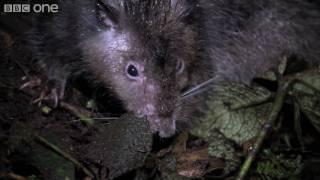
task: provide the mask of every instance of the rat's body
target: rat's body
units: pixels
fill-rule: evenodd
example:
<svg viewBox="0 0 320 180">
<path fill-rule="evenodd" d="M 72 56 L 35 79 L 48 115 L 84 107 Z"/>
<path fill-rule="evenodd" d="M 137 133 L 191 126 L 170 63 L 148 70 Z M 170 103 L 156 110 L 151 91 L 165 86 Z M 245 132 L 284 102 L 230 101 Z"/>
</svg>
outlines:
<svg viewBox="0 0 320 180">
<path fill-rule="evenodd" d="M 259 74 L 276 67 L 279 61 L 285 57 L 294 57 L 308 61 L 312 65 L 319 64 L 320 60 L 320 5 L 315 1 L 312 3 L 306 0 L 257 0 L 253 1 L 247 0 L 211 0 L 209 4 L 205 4 L 203 8 L 207 18 L 205 24 L 208 34 L 210 58 L 213 62 L 215 77 L 218 80 L 225 80 L 249 83 L 250 80 Z M 210 1 L 204 0 L 205 3 Z"/>
<path fill-rule="evenodd" d="M 89 1 L 68 1 L 59 4 L 59 13 L 47 19 L 37 20 L 39 24 L 32 32 L 35 56 L 43 69 L 48 72 L 48 79 L 56 84 L 61 99 L 66 80 L 71 73 L 77 71 L 89 71 L 95 73 L 95 79 L 104 84 L 119 96 L 128 111 L 132 111 L 138 116 L 145 116 L 149 121 L 152 130 L 164 138 L 173 135 L 176 129 L 176 121 L 191 121 L 200 108 L 204 105 L 205 94 L 201 94 L 181 100 L 181 92 L 202 83 L 209 79 L 247 82 L 258 73 L 265 71 L 275 66 L 283 55 L 295 55 L 305 59 L 309 62 L 319 62 L 320 32 L 319 12 L 300 1 L 284 0 L 280 2 L 276 0 L 258 1 L 252 2 L 248 0 L 203 0 L 186 2 L 185 0 L 178 1 L 145 0 L 106 0 L 98 3 Z"/>
</svg>

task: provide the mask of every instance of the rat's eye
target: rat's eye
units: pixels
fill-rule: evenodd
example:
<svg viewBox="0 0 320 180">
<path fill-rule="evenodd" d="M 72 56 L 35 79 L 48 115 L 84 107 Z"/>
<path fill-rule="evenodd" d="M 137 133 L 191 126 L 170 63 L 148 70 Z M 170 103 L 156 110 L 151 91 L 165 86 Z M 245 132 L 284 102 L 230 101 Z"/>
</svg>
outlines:
<svg viewBox="0 0 320 180">
<path fill-rule="evenodd" d="M 184 66 L 184 61 L 182 60 L 178 60 L 178 61 L 176 65 L 176 73 L 179 74 L 183 72 L 184 68 L 185 64 Z"/>
<path fill-rule="evenodd" d="M 130 65 L 127 65 L 126 70 L 126 72 L 129 78 L 135 78 L 139 76 L 139 73 L 137 67 L 132 64 L 128 64 Z"/>
</svg>

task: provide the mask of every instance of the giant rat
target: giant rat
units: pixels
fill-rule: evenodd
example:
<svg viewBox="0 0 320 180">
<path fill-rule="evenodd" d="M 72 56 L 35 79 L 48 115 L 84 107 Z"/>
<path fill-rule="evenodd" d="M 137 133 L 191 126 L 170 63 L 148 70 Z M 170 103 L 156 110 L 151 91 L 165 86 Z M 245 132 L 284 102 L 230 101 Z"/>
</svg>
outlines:
<svg viewBox="0 0 320 180">
<path fill-rule="evenodd" d="M 312 65 L 318 64 L 320 56 L 320 11 L 317 3 L 305 0 L 175 0 L 91 0 L 81 1 L 69 0 L 59 2 L 59 13 L 48 16 L 40 16 L 34 20 L 35 26 L 28 36 L 37 63 L 47 75 L 47 86 L 51 87 L 47 95 L 57 100 L 63 98 L 66 80 L 71 74 L 81 71 L 90 71 L 95 75 L 94 79 L 102 83 L 119 97 L 127 110 L 132 112 L 139 117 L 146 117 L 150 124 L 151 130 L 163 137 L 170 137 L 176 132 L 176 123 L 181 122 L 187 124 L 198 117 L 205 107 L 206 92 L 199 92 L 197 87 L 204 86 L 220 81 L 233 81 L 249 83 L 251 79 L 259 73 L 276 66 L 280 58 L 285 55 L 289 56 L 293 55 L 306 60 Z"/>
</svg>

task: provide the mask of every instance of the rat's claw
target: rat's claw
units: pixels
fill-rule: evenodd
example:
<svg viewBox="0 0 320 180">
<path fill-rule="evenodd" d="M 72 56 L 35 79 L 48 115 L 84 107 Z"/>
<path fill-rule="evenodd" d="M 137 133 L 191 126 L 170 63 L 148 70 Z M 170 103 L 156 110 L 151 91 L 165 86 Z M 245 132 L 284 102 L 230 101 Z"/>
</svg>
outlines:
<svg viewBox="0 0 320 180">
<path fill-rule="evenodd" d="M 29 87 L 27 88 L 32 88 L 39 87 L 41 84 L 41 79 L 39 78 L 32 78 L 32 79 L 21 85 L 19 89 L 21 90 L 26 88 Z"/>
<path fill-rule="evenodd" d="M 20 90 L 25 89 L 31 90 L 36 92 L 32 94 L 39 94 L 39 90 L 40 92 L 40 96 L 33 101 L 34 105 L 37 102 L 40 107 L 44 101 L 54 108 L 58 106 L 60 99 L 62 99 L 64 95 L 65 85 L 65 81 L 63 80 L 58 80 L 54 79 L 43 81 L 40 78 L 34 77 L 32 79 L 20 86 Z"/>
<path fill-rule="evenodd" d="M 53 95 L 54 99 L 54 107 L 57 107 L 58 105 L 59 100 L 57 90 L 56 89 L 52 89 L 54 90 L 53 93 L 54 97 Z"/>
<path fill-rule="evenodd" d="M 58 105 L 59 101 L 59 96 L 57 92 L 57 90 L 58 89 L 55 88 L 51 89 L 49 100 L 50 99 L 54 100 L 53 101 L 53 106 L 55 109 Z"/>
<path fill-rule="evenodd" d="M 45 90 L 43 90 L 38 98 L 33 101 L 34 104 L 38 103 L 39 107 L 40 106 L 42 105 L 42 101 L 47 100 L 45 101 L 50 101 L 50 99 L 53 103 L 53 108 L 56 108 L 57 107 L 59 103 L 59 99 L 60 99 L 56 88 L 49 89 L 45 88 Z"/>
<path fill-rule="evenodd" d="M 41 106 L 41 103 L 44 98 L 44 96 L 42 92 L 39 97 L 32 102 L 34 104 L 38 103 L 39 106 Z"/>
</svg>

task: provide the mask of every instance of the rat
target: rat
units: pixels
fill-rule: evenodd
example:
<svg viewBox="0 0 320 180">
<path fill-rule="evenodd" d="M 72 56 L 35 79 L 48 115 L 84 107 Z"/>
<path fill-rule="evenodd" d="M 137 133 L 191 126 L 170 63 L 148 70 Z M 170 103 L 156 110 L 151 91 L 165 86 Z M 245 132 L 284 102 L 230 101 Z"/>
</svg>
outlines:
<svg viewBox="0 0 320 180">
<path fill-rule="evenodd" d="M 298 0 L 259 0 L 255 1 L 243 0 L 120 0 L 72 1 L 59 1 L 59 13 L 48 16 L 40 16 L 35 19 L 34 26 L 28 36 L 30 46 L 39 67 L 46 73 L 47 79 L 41 97 L 46 98 L 52 98 L 56 102 L 62 99 L 68 77 L 79 72 L 88 71 L 94 75 L 94 80 L 103 84 L 118 96 L 128 111 L 132 112 L 138 117 L 145 117 L 149 122 L 152 132 L 157 133 L 162 137 L 169 137 L 175 134 L 179 123 L 188 125 L 205 110 L 205 104 L 208 92 L 201 91 L 201 87 L 208 86 L 220 81 L 233 81 L 247 83 L 258 74 L 276 66 L 282 56 L 287 55 L 294 55 L 307 60 L 311 65 L 319 63 L 320 53 L 320 22 L 319 7 L 308 1 Z"/>
<path fill-rule="evenodd" d="M 28 34 L 27 39 L 37 66 L 47 75 L 40 97 L 45 100 L 53 100 L 55 105 L 63 98 L 68 77 L 88 70 L 93 75 L 93 79 L 112 91 L 123 103 L 127 111 L 132 112 L 138 117 L 145 117 L 149 122 L 152 132 L 157 133 L 162 137 L 170 137 L 176 132 L 176 119 L 186 119 L 192 111 L 183 110 L 186 106 L 180 102 L 181 93 L 187 89 L 209 78 L 211 74 L 210 62 L 201 60 L 203 55 L 200 35 L 201 31 L 198 10 L 195 1 L 173 0 L 169 1 L 155 0 L 88 0 L 86 1 L 62 1 L 58 3 L 59 13 L 46 15 L 40 15 L 34 18 L 33 29 Z M 190 97 L 187 104 L 191 108 L 197 105 L 197 99 L 191 101 Z M 37 83 L 30 81 L 21 86 L 24 88 Z"/>
</svg>

